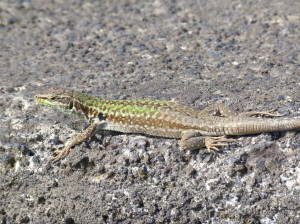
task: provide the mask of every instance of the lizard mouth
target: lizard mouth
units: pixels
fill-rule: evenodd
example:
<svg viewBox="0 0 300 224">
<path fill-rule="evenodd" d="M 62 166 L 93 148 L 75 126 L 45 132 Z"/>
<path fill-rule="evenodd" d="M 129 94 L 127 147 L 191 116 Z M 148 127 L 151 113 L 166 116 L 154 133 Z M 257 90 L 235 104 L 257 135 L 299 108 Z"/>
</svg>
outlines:
<svg viewBox="0 0 300 224">
<path fill-rule="evenodd" d="M 36 95 L 35 97 L 34 95 L 34 100 L 38 102 L 40 102 L 45 100 L 48 99 L 40 95 Z"/>
<path fill-rule="evenodd" d="M 51 105 L 51 102 L 45 98 L 37 95 L 37 96 L 34 97 L 34 100 L 39 103 L 47 105 Z"/>
<path fill-rule="evenodd" d="M 35 101 L 37 101 L 41 100 L 42 97 L 38 95 L 35 95 L 34 98 Z"/>
</svg>

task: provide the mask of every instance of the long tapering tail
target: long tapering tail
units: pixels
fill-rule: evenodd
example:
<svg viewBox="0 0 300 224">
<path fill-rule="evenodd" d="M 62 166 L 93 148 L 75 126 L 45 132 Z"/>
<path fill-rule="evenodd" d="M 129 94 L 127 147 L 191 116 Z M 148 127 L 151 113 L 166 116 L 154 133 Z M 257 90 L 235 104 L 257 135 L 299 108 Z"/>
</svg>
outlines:
<svg viewBox="0 0 300 224">
<path fill-rule="evenodd" d="M 205 128 L 204 132 L 210 135 L 245 135 L 266 132 L 287 131 L 300 129 L 300 117 L 290 118 L 254 118 L 236 117 L 231 118 L 219 118 L 211 124 Z"/>
</svg>

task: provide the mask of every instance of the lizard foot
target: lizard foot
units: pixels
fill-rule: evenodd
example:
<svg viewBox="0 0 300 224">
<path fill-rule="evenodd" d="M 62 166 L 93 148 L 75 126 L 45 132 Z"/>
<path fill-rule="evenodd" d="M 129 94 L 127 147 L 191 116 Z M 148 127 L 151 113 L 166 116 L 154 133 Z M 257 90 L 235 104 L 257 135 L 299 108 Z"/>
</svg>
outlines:
<svg viewBox="0 0 300 224">
<path fill-rule="evenodd" d="M 226 136 L 220 136 L 216 137 L 205 137 L 205 145 L 207 149 L 209 152 L 220 151 L 218 147 L 219 146 L 224 146 L 228 145 L 229 142 L 234 142 L 237 140 L 233 139 L 227 139 Z"/>
<path fill-rule="evenodd" d="M 62 159 L 63 158 L 65 158 L 69 153 L 71 149 L 71 147 L 67 147 L 62 150 L 58 150 L 54 151 L 59 154 L 50 160 L 54 163 L 55 163 Z"/>
</svg>

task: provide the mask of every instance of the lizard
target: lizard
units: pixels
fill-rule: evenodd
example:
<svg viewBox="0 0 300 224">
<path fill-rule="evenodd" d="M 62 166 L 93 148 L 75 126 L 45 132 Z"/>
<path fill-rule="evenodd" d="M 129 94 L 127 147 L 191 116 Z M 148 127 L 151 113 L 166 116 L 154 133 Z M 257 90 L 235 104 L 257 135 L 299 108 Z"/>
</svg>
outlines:
<svg viewBox="0 0 300 224">
<path fill-rule="evenodd" d="M 99 130 L 142 134 L 161 137 L 181 139 L 179 145 L 182 150 L 189 150 L 206 147 L 209 151 L 219 151 L 219 147 L 237 140 L 228 138 L 227 136 L 237 136 L 254 134 L 266 132 L 272 132 L 293 130 L 300 129 L 300 117 L 282 118 L 283 114 L 273 114 L 275 110 L 263 111 L 254 111 L 238 113 L 221 104 L 207 108 L 201 111 L 169 101 L 149 100 L 117 100 L 103 99 L 70 89 L 57 87 L 53 87 L 38 94 L 34 97 L 37 102 L 57 109 L 68 114 L 76 115 L 81 118 L 86 120 L 89 124 L 87 128 L 79 134 L 75 135 L 68 144 L 66 144 L 63 150 L 57 150 L 58 154 L 52 159 L 52 162 L 57 162 L 68 155 L 71 149 L 76 145 L 86 141 Z M 276 117 L 280 118 L 259 118 L 255 116 Z"/>
</svg>

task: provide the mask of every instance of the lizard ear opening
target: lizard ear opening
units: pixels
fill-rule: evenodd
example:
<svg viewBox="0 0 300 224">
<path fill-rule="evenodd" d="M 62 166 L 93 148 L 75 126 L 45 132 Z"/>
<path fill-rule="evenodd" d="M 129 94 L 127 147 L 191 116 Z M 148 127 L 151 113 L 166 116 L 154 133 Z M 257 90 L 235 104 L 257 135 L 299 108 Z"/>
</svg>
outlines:
<svg viewBox="0 0 300 224">
<path fill-rule="evenodd" d="M 72 101 L 69 105 L 68 109 L 71 110 L 73 109 L 73 103 Z"/>
<path fill-rule="evenodd" d="M 106 120 L 106 118 L 104 114 L 102 113 L 100 113 L 99 116 L 99 120 L 101 121 Z"/>
</svg>

